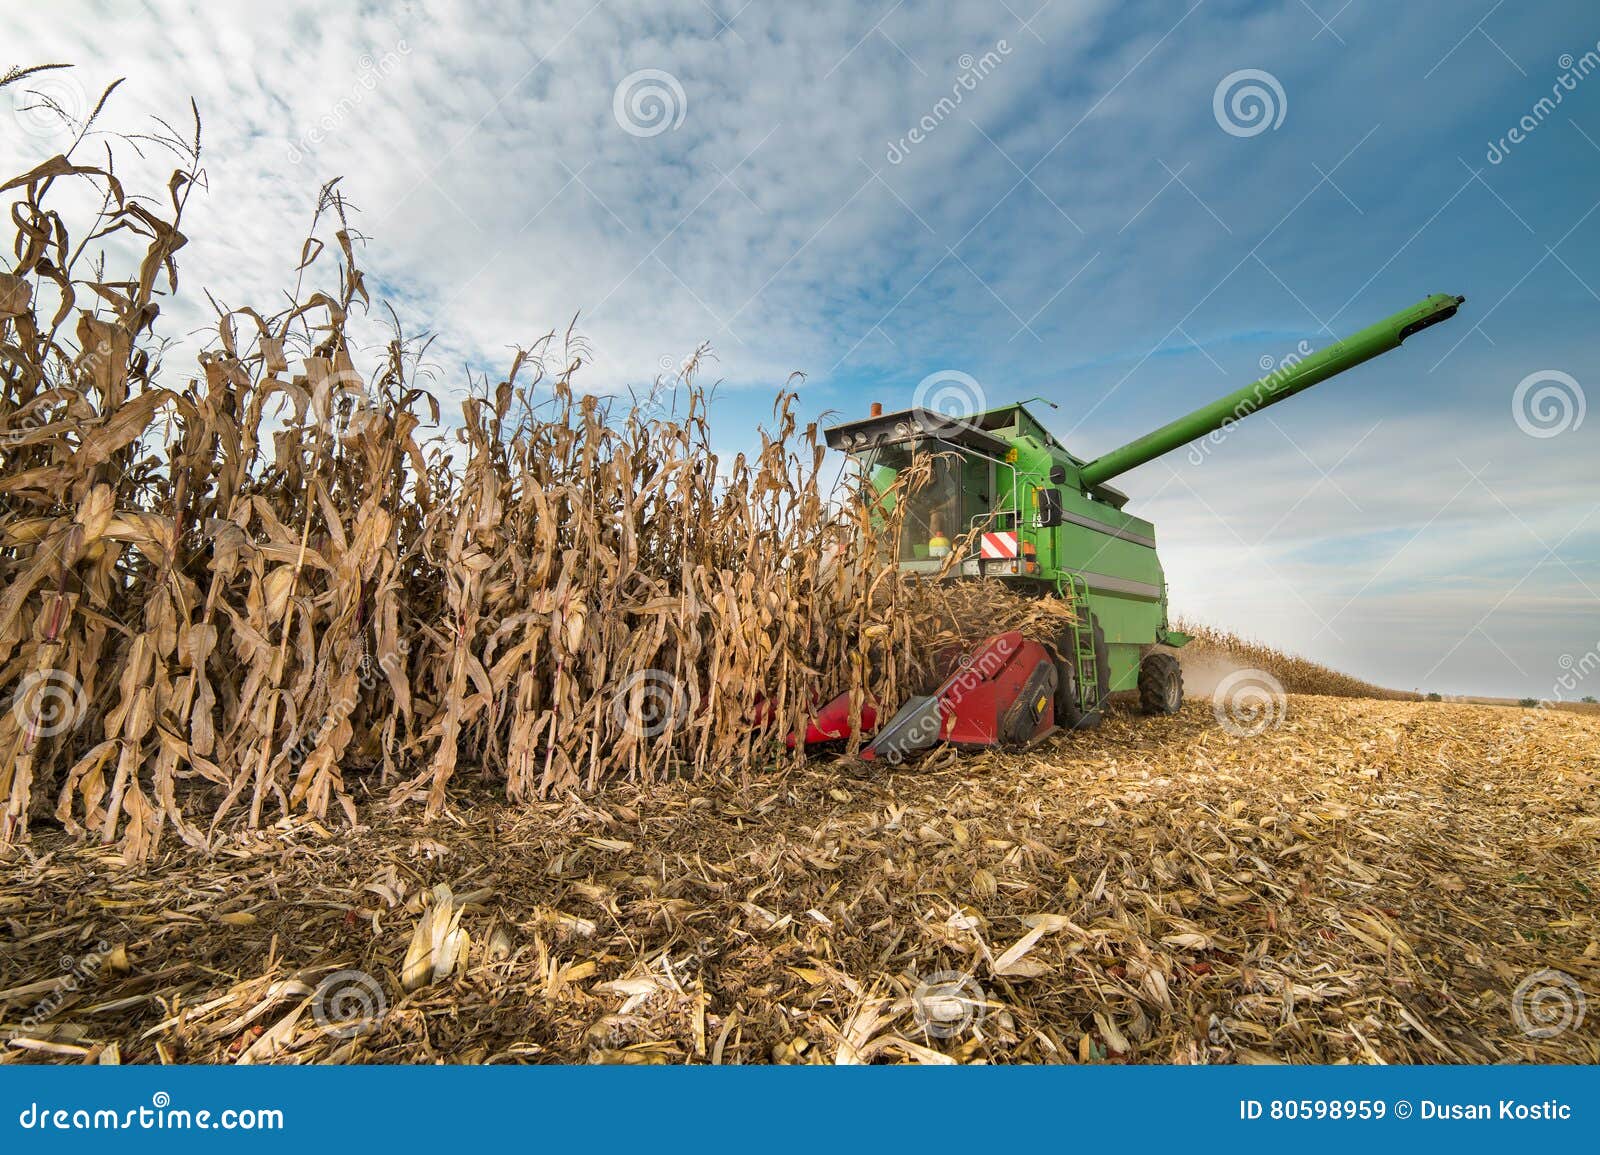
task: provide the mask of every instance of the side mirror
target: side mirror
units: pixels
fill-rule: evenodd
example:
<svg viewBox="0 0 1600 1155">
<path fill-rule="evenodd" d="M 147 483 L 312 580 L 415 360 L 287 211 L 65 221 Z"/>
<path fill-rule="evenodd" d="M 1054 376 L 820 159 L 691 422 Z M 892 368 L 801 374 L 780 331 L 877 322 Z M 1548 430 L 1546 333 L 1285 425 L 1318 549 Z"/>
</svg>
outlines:
<svg viewBox="0 0 1600 1155">
<path fill-rule="evenodd" d="M 1067 478 L 1065 467 L 1058 465 L 1054 465 L 1049 472 L 1049 480 L 1052 485 L 1059 485 L 1064 484 Z"/>
<path fill-rule="evenodd" d="M 1059 490 L 1051 488 L 1038 490 L 1039 523 L 1041 527 L 1054 527 L 1065 523 L 1065 519 L 1061 494 Z"/>
</svg>

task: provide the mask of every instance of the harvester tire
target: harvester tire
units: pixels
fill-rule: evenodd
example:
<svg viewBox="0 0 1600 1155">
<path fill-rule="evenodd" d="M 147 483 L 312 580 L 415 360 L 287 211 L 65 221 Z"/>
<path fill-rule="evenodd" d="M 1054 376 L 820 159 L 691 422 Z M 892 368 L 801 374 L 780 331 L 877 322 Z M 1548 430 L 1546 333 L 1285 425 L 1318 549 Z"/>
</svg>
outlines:
<svg viewBox="0 0 1600 1155">
<path fill-rule="evenodd" d="M 1175 655 L 1162 651 L 1148 654 L 1141 663 L 1138 681 L 1138 687 L 1142 712 L 1148 715 L 1169 715 L 1178 713 L 1182 703 L 1183 685 L 1181 666 Z"/>
<path fill-rule="evenodd" d="M 1110 696 L 1108 686 L 1110 678 L 1109 652 L 1102 627 L 1091 613 L 1090 620 L 1092 630 L 1099 698 L 1094 708 L 1084 711 L 1078 703 L 1076 669 L 1073 661 L 1070 634 L 1064 637 L 1061 647 L 1062 658 L 1058 663 L 1057 699 L 1055 712 L 1057 724 L 1067 729 L 1082 730 L 1095 728 L 1101 722 L 1103 706 Z"/>
</svg>

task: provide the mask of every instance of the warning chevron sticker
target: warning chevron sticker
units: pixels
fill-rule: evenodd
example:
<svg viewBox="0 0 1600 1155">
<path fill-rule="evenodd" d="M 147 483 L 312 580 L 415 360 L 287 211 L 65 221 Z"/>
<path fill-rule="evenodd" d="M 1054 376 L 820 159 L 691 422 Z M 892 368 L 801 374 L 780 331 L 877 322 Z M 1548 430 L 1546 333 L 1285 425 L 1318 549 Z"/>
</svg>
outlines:
<svg viewBox="0 0 1600 1155">
<path fill-rule="evenodd" d="M 993 532 L 983 534 L 981 542 L 980 557 L 984 559 L 1016 559 L 1019 555 L 1018 536 L 1013 532 Z"/>
</svg>

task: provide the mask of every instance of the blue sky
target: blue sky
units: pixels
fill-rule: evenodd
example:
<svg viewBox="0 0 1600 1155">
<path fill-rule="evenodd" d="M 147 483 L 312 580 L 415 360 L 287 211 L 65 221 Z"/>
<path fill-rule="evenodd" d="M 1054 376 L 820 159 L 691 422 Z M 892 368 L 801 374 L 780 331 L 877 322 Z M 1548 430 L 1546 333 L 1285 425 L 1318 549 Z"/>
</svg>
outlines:
<svg viewBox="0 0 1600 1155">
<path fill-rule="evenodd" d="M 1244 423 L 1202 455 L 1177 454 L 1123 477 L 1134 510 L 1156 522 L 1176 609 L 1400 687 L 1546 697 L 1600 645 L 1600 417 L 1576 420 L 1600 384 L 1600 74 L 1600 11 L 1586 2 L 1306 2 L 777 4 L 771 0 L 318 6 L 67 5 L 71 19 L 27 10 L 11 40 L 15 61 L 71 60 L 82 96 L 127 75 L 113 115 L 121 126 L 198 101 L 207 124 L 211 193 L 193 218 L 185 277 L 231 303 L 266 302 L 288 281 L 318 182 L 340 174 L 368 235 L 366 266 L 410 326 L 437 331 L 438 391 L 459 396 L 466 366 L 492 372 L 511 347 L 576 318 L 595 355 L 579 381 L 600 392 L 647 384 L 704 340 L 714 347 L 719 439 L 728 453 L 744 448 L 792 371 L 807 415 L 907 404 L 929 373 L 968 373 L 992 405 L 1040 393 L 1060 405 L 1045 418 L 1079 454 L 1091 457 L 1261 374 L 1260 365 L 1368 324 L 1435 291 L 1467 295 L 1461 315 L 1396 352 Z M 1564 396 L 1555 433 L 1513 409 L 1521 382 Z M 204 323 L 194 292 L 163 321 L 175 336 Z M 1228 102 L 1241 83 L 1267 95 L 1266 123 Z M 46 155 L 52 142 L 34 126 L 22 147 Z"/>
</svg>

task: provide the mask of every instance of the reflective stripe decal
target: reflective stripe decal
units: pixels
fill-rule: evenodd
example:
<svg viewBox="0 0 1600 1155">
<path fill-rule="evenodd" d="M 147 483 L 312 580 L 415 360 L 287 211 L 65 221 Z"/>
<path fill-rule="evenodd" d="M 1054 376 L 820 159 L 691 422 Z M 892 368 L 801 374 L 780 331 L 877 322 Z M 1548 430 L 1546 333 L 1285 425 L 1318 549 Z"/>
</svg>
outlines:
<svg viewBox="0 0 1600 1155">
<path fill-rule="evenodd" d="M 981 542 L 980 558 L 995 560 L 1016 559 L 1019 555 L 1018 536 L 1013 532 L 993 532 L 983 534 Z"/>
</svg>

